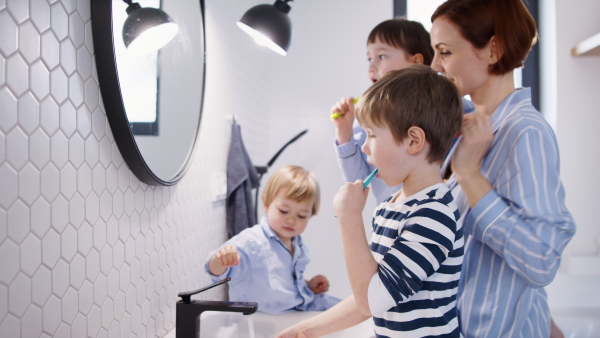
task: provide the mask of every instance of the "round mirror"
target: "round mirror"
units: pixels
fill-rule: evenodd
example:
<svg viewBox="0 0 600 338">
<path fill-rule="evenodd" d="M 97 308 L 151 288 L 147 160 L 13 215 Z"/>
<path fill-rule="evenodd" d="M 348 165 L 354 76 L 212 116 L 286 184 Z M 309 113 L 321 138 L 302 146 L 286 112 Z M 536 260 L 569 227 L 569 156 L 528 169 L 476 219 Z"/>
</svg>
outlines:
<svg viewBox="0 0 600 338">
<path fill-rule="evenodd" d="M 154 185 L 173 185 L 183 177 L 192 155 L 200 125 L 205 75 L 204 6 L 202 0 L 140 0 L 133 3 L 137 8 L 148 9 L 152 12 L 164 12 L 177 27 L 175 37 L 159 49 L 142 52 L 130 48 L 134 43 L 125 46 L 123 27 L 132 11 L 132 0 L 91 0 L 92 30 L 99 85 L 108 121 L 119 150 L 132 172 L 143 182 Z M 141 20 L 139 15 L 134 20 Z"/>
</svg>

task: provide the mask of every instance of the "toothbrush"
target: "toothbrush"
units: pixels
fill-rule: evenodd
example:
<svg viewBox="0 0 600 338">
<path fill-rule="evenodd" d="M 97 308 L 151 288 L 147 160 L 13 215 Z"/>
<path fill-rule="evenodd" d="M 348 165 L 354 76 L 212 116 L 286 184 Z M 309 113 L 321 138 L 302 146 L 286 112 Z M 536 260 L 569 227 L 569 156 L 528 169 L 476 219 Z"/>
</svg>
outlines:
<svg viewBox="0 0 600 338">
<path fill-rule="evenodd" d="M 331 116 L 332 119 L 336 119 L 343 115 L 343 113 L 339 112 L 335 112 L 337 113 L 333 113 Z M 356 98 L 351 102 L 354 104 L 355 104 L 359 101 L 360 97 L 360 96 Z"/>
<path fill-rule="evenodd" d="M 363 190 L 367 188 L 372 180 L 376 175 L 378 173 L 378 169 L 376 167 L 371 174 L 368 175 L 363 184 Z M 337 215 L 334 215 L 335 218 L 337 218 Z"/>
</svg>

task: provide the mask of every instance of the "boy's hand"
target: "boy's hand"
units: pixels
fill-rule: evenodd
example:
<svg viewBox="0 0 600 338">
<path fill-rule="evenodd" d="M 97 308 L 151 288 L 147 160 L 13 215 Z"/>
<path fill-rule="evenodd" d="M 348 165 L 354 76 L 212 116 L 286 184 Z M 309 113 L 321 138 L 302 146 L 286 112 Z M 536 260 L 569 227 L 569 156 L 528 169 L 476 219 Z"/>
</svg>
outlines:
<svg viewBox="0 0 600 338">
<path fill-rule="evenodd" d="M 341 98 L 336 104 L 332 106 L 330 113 L 331 118 L 335 126 L 336 130 L 336 139 L 339 145 L 349 142 L 352 138 L 353 134 L 353 130 L 352 128 L 354 120 L 354 106 L 352 97 L 345 98 Z M 339 117 L 332 118 L 337 115 Z"/>
<path fill-rule="evenodd" d="M 215 254 L 215 258 L 222 266 L 227 267 L 238 265 L 240 261 L 240 256 L 237 247 L 233 245 L 226 245 L 219 249 Z"/>
<path fill-rule="evenodd" d="M 328 280 L 325 276 L 321 275 L 317 275 L 307 282 L 308 288 L 316 294 L 327 292 L 329 289 L 329 284 Z"/>
<path fill-rule="evenodd" d="M 335 196 L 333 202 L 334 212 L 338 219 L 341 219 L 345 215 L 362 215 L 362 212 L 366 204 L 367 196 L 368 198 L 369 187 L 363 190 L 363 181 L 358 179 L 355 183 L 345 183 L 339 190 Z"/>
</svg>

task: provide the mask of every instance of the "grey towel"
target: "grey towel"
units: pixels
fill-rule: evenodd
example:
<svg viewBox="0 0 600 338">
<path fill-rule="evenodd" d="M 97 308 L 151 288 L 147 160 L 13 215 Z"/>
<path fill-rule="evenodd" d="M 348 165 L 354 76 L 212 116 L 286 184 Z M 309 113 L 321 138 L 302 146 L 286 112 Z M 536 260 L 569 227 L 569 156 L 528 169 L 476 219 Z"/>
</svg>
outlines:
<svg viewBox="0 0 600 338">
<path fill-rule="evenodd" d="M 260 181 L 259 175 L 252 163 L 242 141 L 241 133 L 241 129 L 235 120 L 232 121 L 231 140 L 228 157 L 227 170 L 227 186 L 226 209 L 227 230 L 229 238 L 234 236 L 243 230 L 256 224 L 252 193 L 252 189 L 259 187 Z"/>
</svg>

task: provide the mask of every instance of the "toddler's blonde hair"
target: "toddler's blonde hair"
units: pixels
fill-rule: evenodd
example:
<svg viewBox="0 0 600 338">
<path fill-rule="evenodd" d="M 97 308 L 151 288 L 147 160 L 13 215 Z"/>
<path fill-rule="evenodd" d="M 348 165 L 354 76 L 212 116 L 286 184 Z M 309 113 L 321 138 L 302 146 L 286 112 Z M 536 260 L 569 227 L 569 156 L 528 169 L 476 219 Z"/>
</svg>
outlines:
<svg viewBox="0 0 600 338">
<path fill-rule="evenodd" d="M 294 165 L 287 165 L 275 171 L 268 181 L 264 189 L 262 196 L 263 205 L 267 208 L 278 195 L 282 192 L 284 198 L 297 202 L 302 202 L 310 198 L 313 202 L 312 209 L 312 217 L 318 213 L 320 202 L 320 190 L 318 182 L 314 173 L 302 167 Z"/>
</svg>

